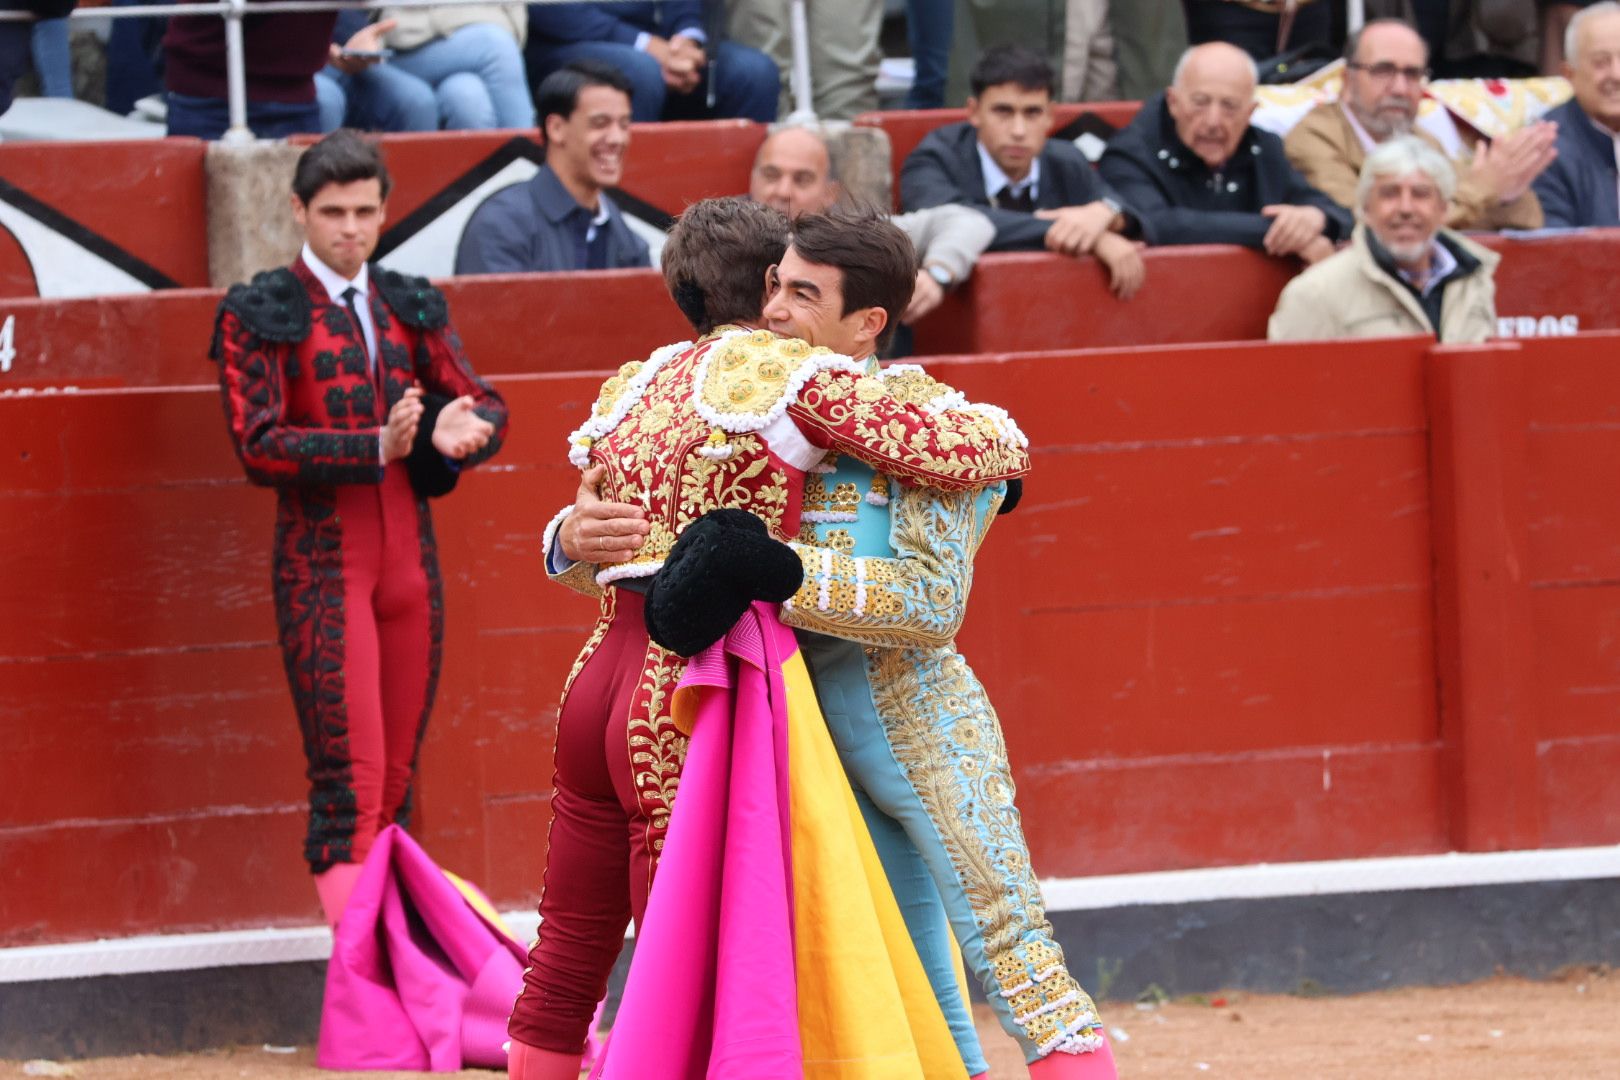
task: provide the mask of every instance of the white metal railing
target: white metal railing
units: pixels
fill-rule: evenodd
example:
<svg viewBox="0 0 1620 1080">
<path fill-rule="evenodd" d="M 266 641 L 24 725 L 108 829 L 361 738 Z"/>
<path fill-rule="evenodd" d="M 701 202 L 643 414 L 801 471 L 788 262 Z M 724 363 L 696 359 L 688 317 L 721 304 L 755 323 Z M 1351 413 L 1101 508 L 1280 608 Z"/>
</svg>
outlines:
<svg viewBox="0 0 1620 1080">
<path fill-rule="evenodd" d="M 255 138 L 248 126 L 243 30 L 243 18 L 250 14 L 459 6 L 488 3 L 487 0 L 302 0 L 210 0 L 206 2 L 189 2 L 75 9 L 69 18 L 84 19 L 217 15 L 225 19 L 226 72 L 229 126 L 221 141 L 228 143 L 251 143 Z M 790 85 L 795 107 L 789 119 L 801 122 L 814 121 L 805 0 L 790 0 L 790 38 L 792 46 Z M 36 21 L 38 16 L 26 11 L 0 10 L 0 21 Z M 529 3 L 546 4 L 576 2 L 572 0 L 525 0 Z M 629 0 L 597 0 L 609 3 L 625 2 Z"/>
</svg>

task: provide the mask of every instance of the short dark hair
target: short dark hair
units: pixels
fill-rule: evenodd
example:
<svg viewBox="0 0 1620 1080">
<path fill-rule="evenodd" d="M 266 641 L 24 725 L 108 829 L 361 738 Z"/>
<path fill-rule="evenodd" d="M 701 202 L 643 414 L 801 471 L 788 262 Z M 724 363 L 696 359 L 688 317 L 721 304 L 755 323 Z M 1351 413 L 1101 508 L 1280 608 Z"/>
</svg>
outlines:
<svg viewBox="0 0 1620 1080">
<path fill-rule="evenodd" d="M 539 132 L 543 143 L 546 138 L 546 124 L 550 115 L 561 115 L 566 120 L 577 109 L 579 96 L 583 89 L 592 86 L 603 86 L 620 91 L 628 97 L 632 97 L 632 86 L 628 79 L 619 69 L 604 61 L 587 58 L 573 61 L 546 76 L 540 83 L 535 92 Z"/>
<path fill-rule="evenodd" d="M 842 271 L 843 317 L 863 308 L 881 307 L 888 313 L 887 325 L 876 344 L 880 350 L 889 343 L 914 292 L 919 261 L 909 237 L 885 215 L 871 207 L 834 207 L 823 213 L 806 213 L 793 220 L 789 242 L 793 250 L 807 262 L 834 267 Z"/>
<path fill-rule="evenodd" d="M 379 180 L 381 197 L 386 199 L 391 189 L 391 179 L 378 146 L 351 129 L 339 128 L 304 150 L 297 160 L 292 185 L 293 193 L 306 207 L 321 189 L 330 184 L 345 184 L 368 179 Z"/>
<path fill-rule="evenodd" d="M 1012 83 L 1027 91 L 1044 91 L 1050 96 L 1055 96 L 1055 75 L 1050 63 L 1044 55 L 1026 46 L 1014 43 L 1003 43 L 991 47 L 982 54 L 970 73 L 970 86 L 974 97 L 980 97 L 987 88 Z"/>
<path fill-rule="evenodd" d="M 700 200 L 686 209 L 668 235 L 660 258 L 667 289 L 696 332 L 705 334 L 726 323 L 759 321 L 770 267 L 780 261 L 786 249 L 789 226 L 787 218 L 777 210 L 742 196 Z"/>
<path fill-rule="evenodd" d="M 1346 35 L 1343 57 L 1348 64 L 1356 61 L 1363 36 L 1368 29 L 1383 25 L 1398 25 L 1418 33 L 1416 27 L 1401 18 L 1385 17 L 1369 21 Z M 1424 44 L 1425 64 L 1429 57 L 1429 43 L 1418 34 Z"/>
</svg>

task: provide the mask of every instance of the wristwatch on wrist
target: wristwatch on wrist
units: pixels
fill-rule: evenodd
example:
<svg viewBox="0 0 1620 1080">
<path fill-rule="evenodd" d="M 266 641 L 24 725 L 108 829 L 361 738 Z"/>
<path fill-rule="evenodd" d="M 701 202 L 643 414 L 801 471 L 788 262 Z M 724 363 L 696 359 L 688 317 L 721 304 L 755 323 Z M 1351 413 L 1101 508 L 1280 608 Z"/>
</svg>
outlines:
<svg viewBox="0 0 1620 1080">
<path fill-rule="evenodd" d="M 940 264 L 930 264 L 925 267 L 926 272 L 945 290 L 949 290 L 954 286 L 955 281 L 951 273 Z"/>
</svg>

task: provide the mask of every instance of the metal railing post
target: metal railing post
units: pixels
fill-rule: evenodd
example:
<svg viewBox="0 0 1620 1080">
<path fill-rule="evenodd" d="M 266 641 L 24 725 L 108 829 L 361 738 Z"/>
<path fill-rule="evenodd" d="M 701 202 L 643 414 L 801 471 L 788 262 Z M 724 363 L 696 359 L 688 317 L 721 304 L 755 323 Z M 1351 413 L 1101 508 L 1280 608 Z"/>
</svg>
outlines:
<svg viewBox="0 0 1620 1080">
<path fill-rule="evenodd" d="M 243 23 L 246 0 L 227 0 L 228 4 L 224 17 L 224 27 L 229 125 L 221 140 L 227 144 L 250 144 L 256 139 L 248 125 Z"/>
<path fill-rule="evenodd" d="M 1365 22 L 1365 7 L 1364 0 L 1348 0 L 1346 7 L 1346 30 L 1352 33 L 1362 28 Z"/>
<path fill-rule="evenodd" d="M 790 41 L 792 53 L 792 65 L 790 75 L 790 84 L 794 105 L 792 113 L 786 118 L 786 122 L 794 124 L 815 123 L 817 118 L 813 107 L 813 92 L 806 10 L 806 0 L 792 0 L 790 8 Z"/>
</svg>

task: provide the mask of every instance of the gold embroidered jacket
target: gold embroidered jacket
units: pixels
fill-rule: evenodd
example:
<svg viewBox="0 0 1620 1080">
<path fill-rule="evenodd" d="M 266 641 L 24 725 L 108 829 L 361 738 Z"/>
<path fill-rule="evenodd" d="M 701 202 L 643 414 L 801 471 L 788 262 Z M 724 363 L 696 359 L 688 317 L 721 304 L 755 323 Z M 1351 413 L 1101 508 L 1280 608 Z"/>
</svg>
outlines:
<svg viewBox="0 0 1620 1080">
<path fill-rule="evenodd" d="M 598 463 L 607 467 L 602 497 L 645 507 L 653 528 L 632 562 L 598 569 L 594 584 L 655 573 L 682 530 L 703 513 L 719 507 L 742 508 L 761 518 L 777 538 L 788 542 L 798 534 L 804 475 L 832 452 L 845 453 L 903 481 L 943 490 L 968 490 L 1021 475 L 1028 470 L 1027 442 L 1007 414 L 992 406 L 970 404 L 946 387 L 931 397 L 890 393 L 887 383 L 854 360 L 767 332 L 730 329 L 694 343 L 681 343 L 655 352 L 647 361 L 628 364 L 602 386 L 590 420 L 571 436 L 570 459 L 582 468 Z M 547 530 L 544 544 L 549 552 L 560 515 Z"/>
</svg>

